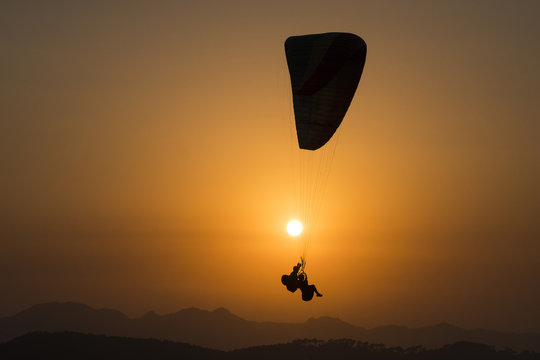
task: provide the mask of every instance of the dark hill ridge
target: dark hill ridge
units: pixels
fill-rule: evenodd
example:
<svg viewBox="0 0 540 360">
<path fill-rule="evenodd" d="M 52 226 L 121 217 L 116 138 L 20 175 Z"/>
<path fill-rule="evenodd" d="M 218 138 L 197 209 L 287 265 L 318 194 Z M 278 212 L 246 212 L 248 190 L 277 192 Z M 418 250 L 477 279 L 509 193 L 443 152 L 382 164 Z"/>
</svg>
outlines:
<svg viewBox="0 0 540 360">
<path fill-rule="evenodd" d="M 336 318 L 327 317 L 311 318 L 303 323 L 285 323 L 248 321 L 237 316 L 222 307 L 212 311 L 189 308 L 170 314 L 162 315 L 150 312 L 138 318 L 130 318 L 120 312 L 109 309 L 95 309 L 83 304 L 71 303 L 50 303 L 37 305 L 9 317 L 0 318 L 0 342 L 4 342 L 24 334 L 35 331 L 59 332 L 67 331 L 137 338 L 150 338 L 177 341 L 215 349 L 227 350 L 288 342 L 300 338 L 315 338 L 323 340 L 341 338 L 349 338 L 374 343 L 382 343 L 388 346 L 397 346 L 408 347 L 418 345 L 434 348 L 458 341 L 467 341 L 520 350 L 529 350 L 540 351 L 540 333 L 516 334 L 486 330 L 467 330 L 448 324 L 443 324 L 413 329 L 402 326 L 382 326 L 370 329 L 355 326 Z"/>
<path fill-rule="evenodd" d="M 434 359 L 457 360 L 487 359 L 510 360 L 540 360 L 540 353 L 524 352 L 520 353 L 508 350 L 498 350 L 490 346 L 468 342 L 458 342 L 435 349 L 428 349 L 421 347 L 404 348 L 398 347 L 386 347 L 380 344 L 373 344 L 346 339 L 324 341 L 313 339 L 298 340 L 287 343 L 253 347 L 229 351 L 214 350 L 183 343 L 151 339 L 139 339 L 67 332 L 53 333 L 35 332 L 18 337 L 8 342 L 0 344 L 0 359 L 98 359 L 102 360 L 111 359 L 173 359 L 214 360 L 275 359 L 284 360 L 311 359 L 315 360 L 335 358 L 340 359 L 391 360 L 421 360 Z"/>
</svg>

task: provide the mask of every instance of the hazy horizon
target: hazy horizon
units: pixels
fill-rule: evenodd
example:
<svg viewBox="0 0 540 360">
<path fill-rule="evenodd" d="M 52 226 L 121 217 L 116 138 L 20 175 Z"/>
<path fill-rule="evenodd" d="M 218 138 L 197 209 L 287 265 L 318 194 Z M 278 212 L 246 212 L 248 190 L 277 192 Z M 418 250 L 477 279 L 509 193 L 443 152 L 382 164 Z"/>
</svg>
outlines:
<svg viewBox="0 0 540 360">
<path fill-rule="evenodd" d="M 32 309 L 36 315 L 35 309 L 38 307 L 43 315 L 43 309 L 52 306 L 58 309 L 66 309 L 66 306 L 72 310 L 76 309 L 89 308 L 93 311 L 113 311 L 126 315 L 128 319 L 135 320 L 143 319 L 149 314 L 153 314 L 161 317 L 165 317 L 182 312 L 189 312 L 192 310 L 199 311 L 203 313 L 217 313 L 221 315 L 222 311 L 249 322 L 289 324 L 301 324 L 308 323 L 312 320 L 318 320 L 327 321 L 340 320 L 347 324 L 352 325 L 357 328 L 368 330 L 372 330 L 383 327 L 405 327 L 413 330 L 434 327 L 441 327 L 452 326 L 467 331 L 473 331 L 482 330 L 499 332 L 495 329 L 481 328 L 466 328 L 452 323 L 442 322 L 417 326 L 415 327 L 404 324 L 381 324 L 370 327 L 359 324 L 352 323 L 338 317 L 328 316 L 323 315 L 317 316 L 311 316 L 305 319 L 297 321 L 279 321 L 272 319 L 260 320 L 256 320 L 244 317 L 222 306 L 215 308 L 207 309 L 194 306 L 185 307 L 171 312 L 157 312 L 153 310 L 149 310 L 139 314 L 130 315 L 120 309 L 107 307 L 95 307 L 89 304 L 75 301 L 67 301 L 61 302 L 55 301 L 36 304 L 15 313 L 4 316 L 0 316 L 0 318 L 5 318 L 18 315 L 28 310 Z M 524 332 L 521 334 L 532 333 L 540 334 L 540 332 Z M 510 332 L 505 334 L 518 334 L 521 332 Z M 30 326 L 35 324 L 29 322 Z M 31 317 L 31 321 L 36 319 Z M 219 320 L 219 316 L 215 319 Z"/>
<path fill-rule="evenodd" d="M 201 1 L 193 2 L 96 1 L 89 3 L 26 1 L 5 1 L 0 4 L 0 110 L 0 316 L 9 315 L 35 304 L 51 301 L 77 301 L 98 308 L 115 308 L 133 317 L 149 311 L 166 313 L 192 306 L 204 309 L 223 307 L 245 319 L 299 322 L 311 317 L 330 316 L 364 327 L 392 324 L 416 327 L 446 322 L 465 328 L 484 328 L 508 331 L 540 331 L 540 82 L 540 1 L 346 1 Z M 307 303 L 283 289 L 279 276 L 289 272 L 301 254 L 301 244 L 286 234 L 285 225 L 294 216 L 291 159 L 291 91 L 283 45 L 287 36 L 332 31 L 352 32 L 367 42 L 367 60 L 359 86 L 342 126 L 315 237 L 311 244 L 307 272 L 324 296 Z"/>
</svg>

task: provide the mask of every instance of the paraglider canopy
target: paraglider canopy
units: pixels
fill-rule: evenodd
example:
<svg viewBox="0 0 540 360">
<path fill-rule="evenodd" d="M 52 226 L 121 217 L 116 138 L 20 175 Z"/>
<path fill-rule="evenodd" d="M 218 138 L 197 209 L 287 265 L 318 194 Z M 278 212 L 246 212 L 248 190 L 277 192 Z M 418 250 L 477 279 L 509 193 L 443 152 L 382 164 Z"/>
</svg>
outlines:
<svg viewBox="0 0 540 360">
<path fill-rule="evenodd" d="M 294 111 L 299 148 L 309 150 L 316 150 L 326 144 L 340 125 L 351 102 L 359 82 L 364 66 L 367 49 L 366 44 L 359 36 L 348 33 L 325 33 L 290 37 L 285 41 L 285 49 L 292 87 Z"/>
</svg>

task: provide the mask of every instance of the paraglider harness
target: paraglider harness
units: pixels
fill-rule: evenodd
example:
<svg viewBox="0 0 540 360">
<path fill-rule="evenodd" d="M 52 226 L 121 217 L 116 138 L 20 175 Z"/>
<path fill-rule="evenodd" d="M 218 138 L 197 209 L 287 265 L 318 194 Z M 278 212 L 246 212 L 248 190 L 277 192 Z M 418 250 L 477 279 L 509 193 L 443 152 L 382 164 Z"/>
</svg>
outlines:
<svg viewBox="0 0 540 360">
<path fill-rule="evenodd" d="M 298 266 L 298 269 L 296 273 L 296 278 L 299 279 L 302 275 L 302 279 L 308 280 L 307 279 L 307 274 L 305 271 L 306 263 L 302 256 L 300 259 L 301 261 L 292 269 L 296 269 Z"/>
<path fill-rule="evenodd" d="M 306 263 L 302 256 L 301 258 L 300 256 L 301 262 L 300 261 L 301 266 L 300 269 L 297 275 L 297 279 L 298 277 L 299 279 L 302 274 L 302 278 L 307 281 L 307 274 L 305 271 Z"/>
</svg>

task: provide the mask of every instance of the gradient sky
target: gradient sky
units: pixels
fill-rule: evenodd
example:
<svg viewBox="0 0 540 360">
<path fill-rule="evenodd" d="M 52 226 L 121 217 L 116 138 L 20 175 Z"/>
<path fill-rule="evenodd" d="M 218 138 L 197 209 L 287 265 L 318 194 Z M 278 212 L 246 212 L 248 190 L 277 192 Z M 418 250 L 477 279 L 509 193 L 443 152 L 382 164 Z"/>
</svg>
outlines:
<svg viewBox="0 0 540 360">
<path fill-rule="evenodd" d="M 312 316 L 336 316 L 354 324 L 369 327 L 391 323 L 418 327 L 446 321 L 468 328 L 481 327 L 517 331 L 540 331 L 540 25 L 539 1 L 233 1 L 89 1 L 1 1 L 0 13 L 0 316 L 9 315 L 37 303 L 51 301 L 80 301 L 95 307 L 115 308 L 136 317 L 151 309 L 162 314 L 191 306 L 207 309 L 223 306 L 249 320 L 303 321 Z M 292 215 L 290 92 L 283 43 L 289 35 L 345 30 L 362 36 L 368 45 L 367 60 L 360 86 L 343 123 L 316 235 L 310 247 L 308 274 L 326 296 L 308 303 L 285 291 L 278 279 L 299 259 L 301 245 L 285 233 L 285 225 Z"/>
</svg>

